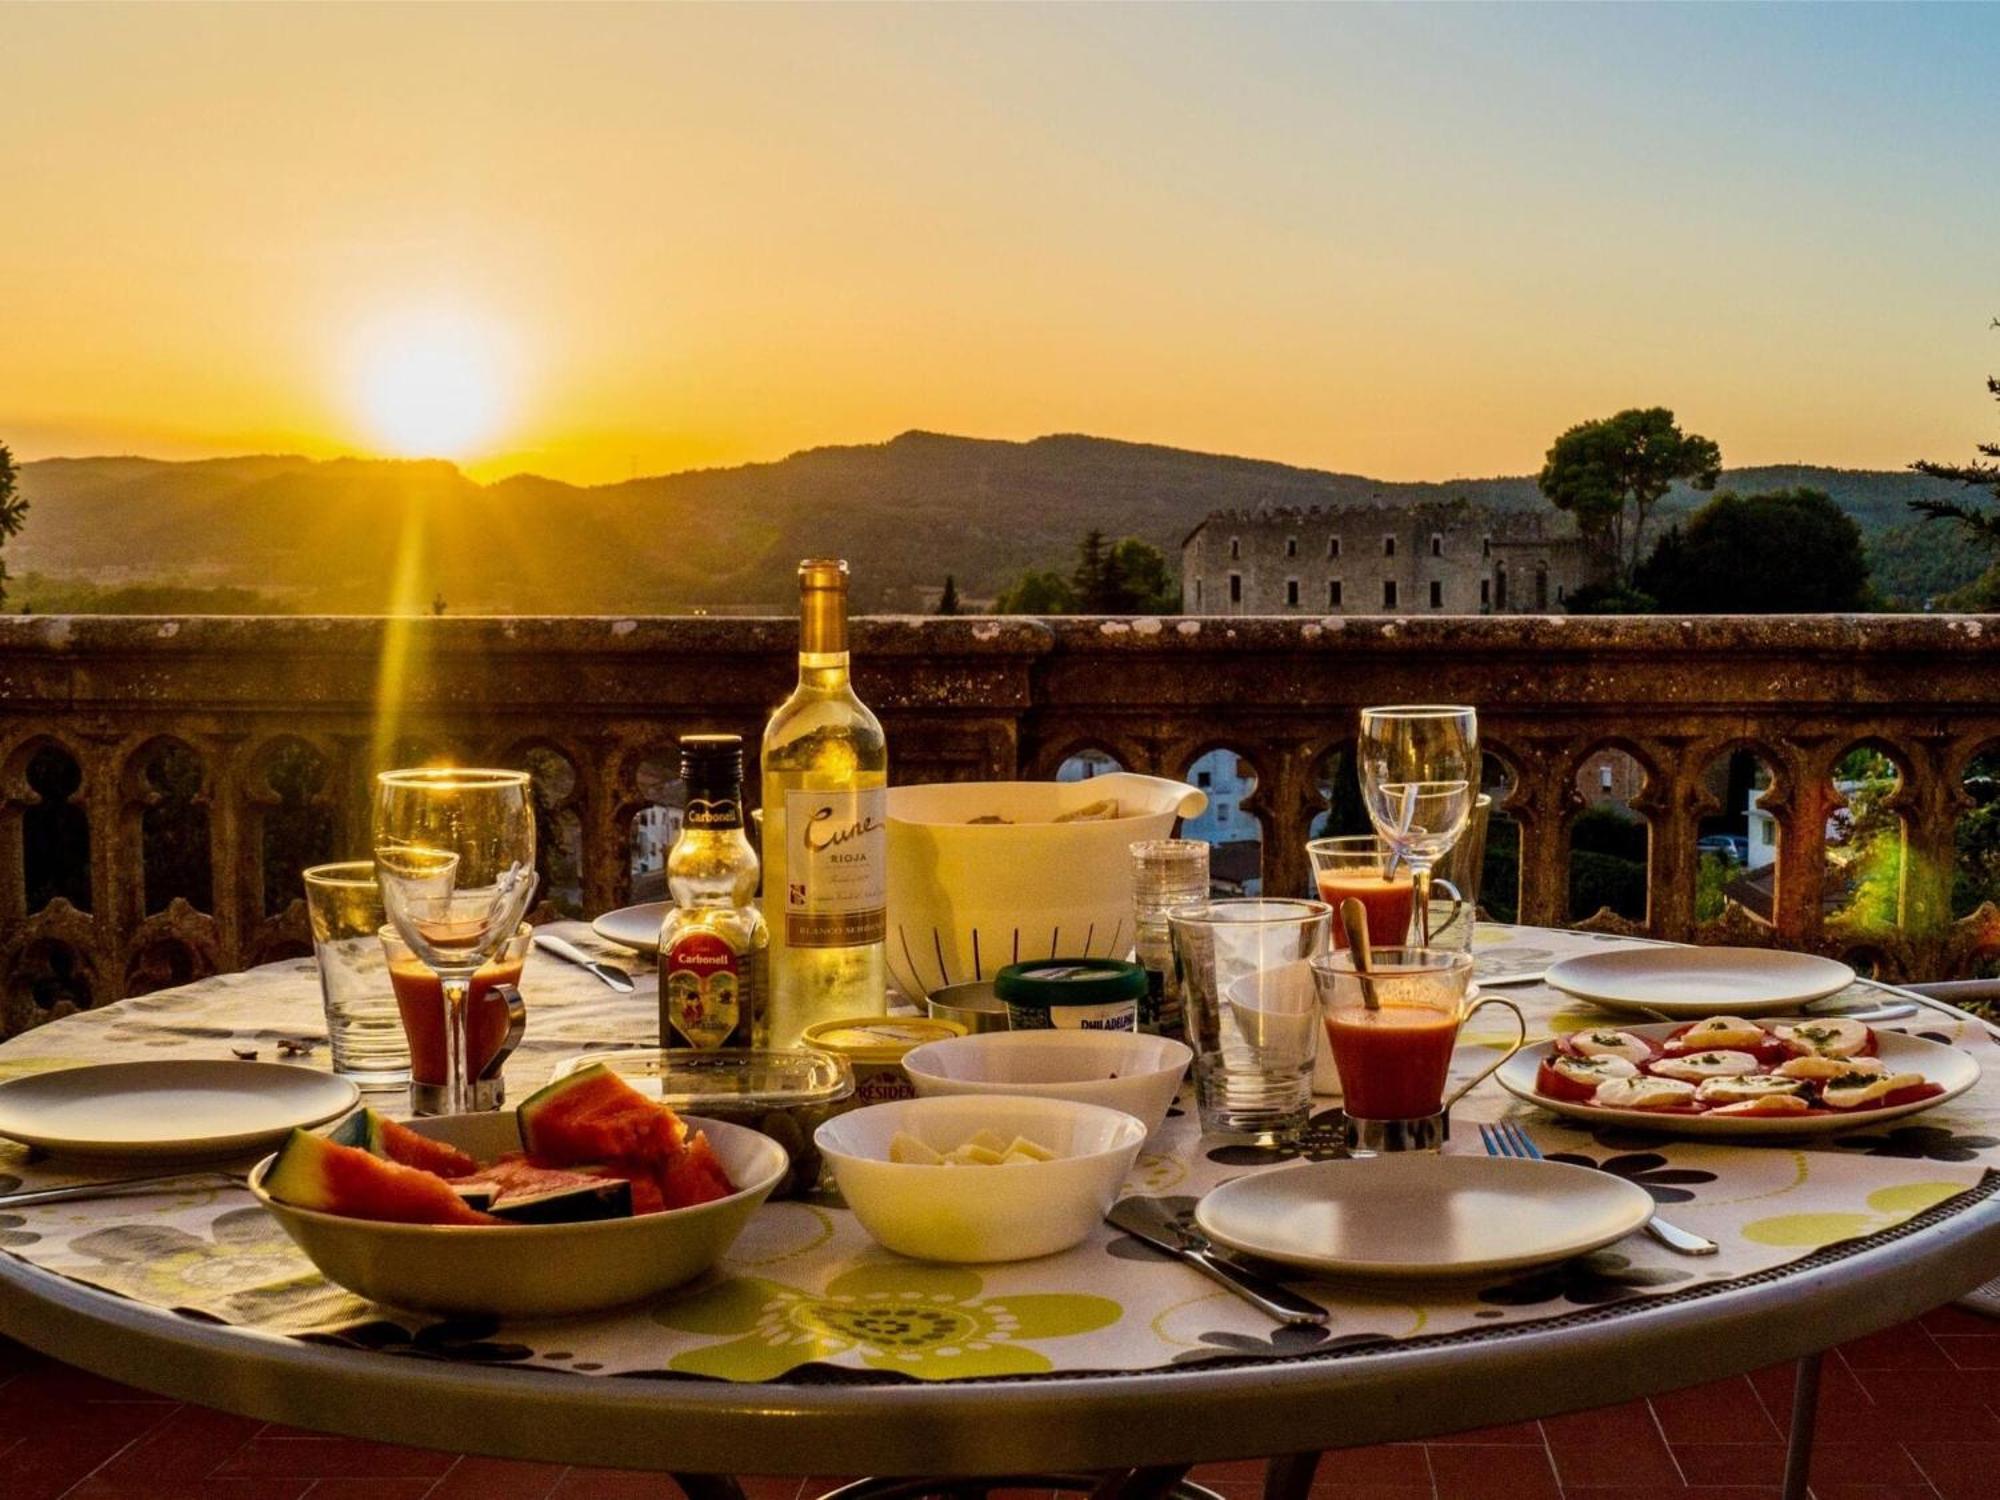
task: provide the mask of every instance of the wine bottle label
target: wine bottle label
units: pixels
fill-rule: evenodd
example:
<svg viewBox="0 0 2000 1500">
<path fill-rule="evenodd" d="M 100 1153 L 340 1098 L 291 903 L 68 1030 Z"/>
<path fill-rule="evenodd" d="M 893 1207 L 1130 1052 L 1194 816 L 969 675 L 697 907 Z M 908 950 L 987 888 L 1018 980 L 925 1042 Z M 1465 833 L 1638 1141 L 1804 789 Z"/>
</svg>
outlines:
<svg viewBox="0 0 2000 1500">
<path fill-rule="evenodd" d="M 706 1049 L 722 1046 L 737 1029 L 742 1016 L 741 995 L 742 978 L 738 955 L 726 940 L 712 932 L 689 932 L 673 940 L 662 955 L 661 982 L 666 1018 L 672 1030 L 685 1045 Z"/>
<path fill-rule="evenodd" d="M 792 790 L 785 794 L 787 888 L 785 895 L 786 943 L 794 947 L 845 947 L 884 941 L 886 930 L 886 790 L 874 788 L 848 791 Z"/>
</svg>

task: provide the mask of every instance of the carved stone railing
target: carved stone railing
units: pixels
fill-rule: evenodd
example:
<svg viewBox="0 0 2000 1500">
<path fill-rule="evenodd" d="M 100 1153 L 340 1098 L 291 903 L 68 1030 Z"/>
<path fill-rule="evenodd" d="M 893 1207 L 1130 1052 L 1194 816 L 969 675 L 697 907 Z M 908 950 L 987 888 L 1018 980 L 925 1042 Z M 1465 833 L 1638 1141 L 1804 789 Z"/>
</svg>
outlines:
<svg viewBox="0 0 2000 1500">
<path fill-rule="evenodd" d="M 1671 939 L 1775 942 L 1853 956 L 1889 978 L 1965 974 L 2000 953 L 2000 919 L 1989 907 L 1957 920 L 1950 911 L 1955 832 L 1972 758 L 2000 739 L 2000 627 L 1976 617 L 1930 617 L 1285 619 L 870 619 L 856 625 L 858 687 L 886 721 L 895 781 L 1050 775 L 1077 750 L 1100 749 L 1129 768 L 1181 775 L 1206 751 L 1232 750 L 1255 777 L 1243 809 L 1262 822 L 1265 889 L 1304 889 L 1306 831 L 1354 733 L 1358 706 L 1381 701 L 1464 701 L 1481 707 L 1483 740 L 1510 782 L 1499 812 L 1519 826 L 1519 919 L 1643 931 Z M 311 861 L 366 853 L 369 775 L 378 764 L 450 757 L 536 769 L 553 890 L 588 912 L 620 904 L 632 889 L 627 840 L 634 815 L 667 794 L 675 735 L 704 729 L 755 734 L 790 682 L 795 625 L 767 619 L 40 618 L 0 618 L 0 1036 L 77 1007 L 307 950 L 296 870 Z M 1696 918 L 1696 837 L 1718 807 L 1707 768 L 1739 750 L 1755 752 L 1772 774 L 1763 802 L 1781 830 L 1769 924 L 1732 903 L 1716 921 Z M 1650 824 L 1644 920 L 1569 911 L 1570 828 L 1586 805 L 1577 772 L 1610 749 L 1630 756 L 1645 778 L 1628 802 Z M 1901 778 L 1884 802 L 1905 830 L 1890 921 L 1863 922 L 1836 909 L 1824 834 L 1842 799 L 1833 768 L 1856 745 L 1883 751 Z"/>
</svg>

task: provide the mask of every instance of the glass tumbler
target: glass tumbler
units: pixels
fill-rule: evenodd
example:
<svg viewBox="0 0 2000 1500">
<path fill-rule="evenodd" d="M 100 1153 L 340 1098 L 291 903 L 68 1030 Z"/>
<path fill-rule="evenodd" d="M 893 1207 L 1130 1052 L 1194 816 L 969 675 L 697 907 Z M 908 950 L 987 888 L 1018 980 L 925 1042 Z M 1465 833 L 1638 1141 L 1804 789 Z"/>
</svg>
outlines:
<svg viewBox="0 0 2000 1500">
<path fill-rule="evenodd" d="M 373 861 L 354 861 L 313 866 L 302 873 L 328 1032 L 333 1070 L 364 1088 L 397 1087 L 409 1081 L 411 1058 L 385 959 L 375 934 L 386 920 Z"/>
<path fill-rule="evenodd" d="M 1195 1052 L 1196 1097 L 1202 1131 L 1243 1143 L 1276 1145 L 1295 1137 L 1308 1118 L 1319 1018 L 1309 960 L 1327 948 L 1331 912 L 1325 902 L 1245 897 L 1191 904 L 1168 914 L 1176 963 L 1182 978 L 1188 1042 Z"/>
</svg>

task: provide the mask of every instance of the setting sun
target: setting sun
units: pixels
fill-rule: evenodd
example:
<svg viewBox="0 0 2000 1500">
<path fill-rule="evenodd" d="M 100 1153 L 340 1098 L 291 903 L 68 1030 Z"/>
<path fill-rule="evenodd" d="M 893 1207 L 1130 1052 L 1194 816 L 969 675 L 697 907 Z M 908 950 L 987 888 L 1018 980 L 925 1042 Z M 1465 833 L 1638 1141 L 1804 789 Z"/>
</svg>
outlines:
<svg viewBox="0 0 2000 1500">
<path fill-rule="evenodd" d="M 504 339 L 495 328 L 470 316 L 438 313 L 390 320 L 370 330 L 361 340 L 354 362 L 355 391 L 368 438 L 387 451 L 403 457 L 463 459 L 494 440 L 507 413 Z"/>
</svg>

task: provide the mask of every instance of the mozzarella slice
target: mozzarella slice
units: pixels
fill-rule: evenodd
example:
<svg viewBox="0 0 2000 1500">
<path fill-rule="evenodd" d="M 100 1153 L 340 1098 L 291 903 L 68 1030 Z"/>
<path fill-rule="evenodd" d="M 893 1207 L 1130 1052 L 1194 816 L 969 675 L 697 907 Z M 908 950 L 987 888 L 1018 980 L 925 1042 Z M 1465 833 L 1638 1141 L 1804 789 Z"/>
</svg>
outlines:
<svg viewBox="0 0 2000 1500">
<path fill-rule="evenodd" d="M 1798 1095 L 1772 1094 L 1760 1098 L 1721 1105 L 1708 1111 L 1714 1115 L 1737 1116 L 1771 1116 L 1802 1115 L 1810 1112 L 1810 1106 L 1807 1100 Z"/>
<path fill-rule="evenodd" d="M 1697 1081 L 1721 1077 L 1738 1077 L 1759 1073 L 1761 1066 L 1757 1059 L 1748 1052 L 1722 1050 L 1702 1052 L 1662 1059 L 1651 1065 L 1652 1071 L 1659 1076 Z"/>
<path fill-rule="evenodd" d="M 1595 1084 L 1611 1078 L 1629 1078 L 1637 1075 L 1638 1071 L 1634 1064 L 1620 1057 L 1610 1056 L 1597 1056 L 1580 1058 L 1553 1053 L 1547 1060 L 1552 1071 L 1569 1080 L 1581 1084 Z"/>
<path fill-rule="evenodd" d="M 1810 1054 L 1788 1059 L 1774 1071 L 1781 1077 L 1804 1080 L 1827 1080 L 1845 1075 L 1864 1074 L 1871 1076 L 1887 1075 L 1888 1067 L 1877 1057 L 1855 1057 L 1843 1059 Z"/>
<path fill-rule="evenodd" d="M 1822 1089 L 1821 1098 L 1828 1107 L 1838 1109 L 1853 1109 L 1862 1107 L 1898 1090 L 1919 1086 L 1926 1081 L 1920 1073 L 1904 1073 L 1882 1076 L 1868 1076 L 1844 1075 L 1827 1083 Z"/>
<path fill-rule="evenodd" d="M 1716 1076 L 1703 1081 L 1697 1089 L 1697 1101 L 1705 1104 L 1728 1105 L 1768 1098 L 1802 1095 L 1806 1085 L 1802 1080 L 1766 1074 L 1754 1074 L 1742 1076 Z"/>
<path fill-rule="evenodd" d="M 1586 1057 L 1615 1057 L 1636 1064 L 1646 1061 L 1652 1054 L 1652 1049 L 1646 1041 L 1630 1033 L 1613 1029 L 1584 1030 L 1571 1034 L 1567 1040 L 1570 1047 Z"/>
<path fill-rule="evenodd" d="M 1742 1018 L 1724 1015 L 1707 1018 L 1697 1022 L 1666 1044 L 1672 1050 L 1684 1052 L 1711 1049 L 1730 1049 L 1737 1050 L 1754 1047 L 1762 1041 L 1765 1032 L 1753 1022 Z"/>
<path fill-rule="evenodd" d="M 1815 1055 L 1833 1058 L 1847 1058 L 1855 1056 L 1867 1045 L 1870 1035 L 1869 1028 L 1860 1022 L 1836 1018 L 1810 1020 L 1794 1025 L 1783 1025 L 1773 1028 L 1778 1036 Z"/>
<path fill-rule="evenodd" d="M 1693 1084 L 1674 1079 L 1640 1075 L 1629 1078 L 1608 1079 L 1597 1087 L 1592 1101 L 1595 1105 L 1606 1108 L 1636 1110 L 1655 1110 L 1684 1106 L 1693 1101 L 1696 1091 Z"/>
</svg>

